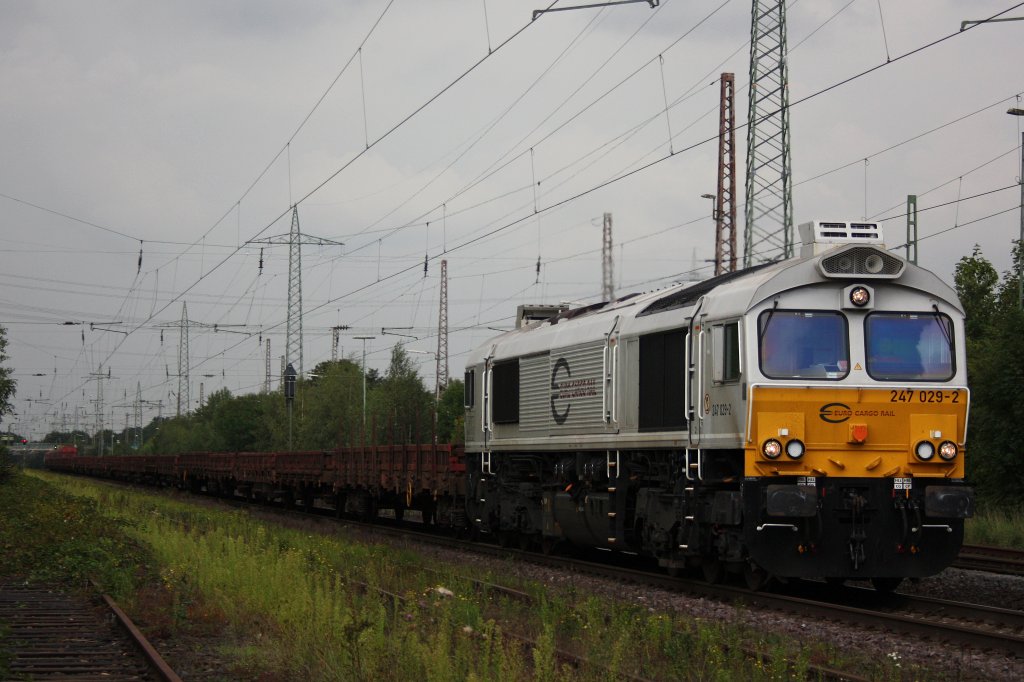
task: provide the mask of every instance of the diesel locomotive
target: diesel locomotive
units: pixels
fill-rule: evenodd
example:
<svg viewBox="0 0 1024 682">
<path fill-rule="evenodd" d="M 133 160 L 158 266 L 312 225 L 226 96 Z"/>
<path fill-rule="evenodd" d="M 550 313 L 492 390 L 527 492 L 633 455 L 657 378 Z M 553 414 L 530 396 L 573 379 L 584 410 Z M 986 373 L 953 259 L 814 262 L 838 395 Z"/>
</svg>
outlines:
<svg viewBox="0 0 1024 682">
<path fill-rule="evenodd" d="M 752 588 L 771 578 L 870 579 L 879 590 L 893 589 L 903 578 L 933 575 L 952 563 L 962 543 L 964 520 L 973 513 L 974 494 L 965 482 L 965 440 L 968 412 L 963 310 L 954 291 L 937 276 L 888 251 L 877 223 L 816 221 L 799 226 L 801 255 L 692 283 L 551 314 L 520 306 L 518 327 L 489 341 L 469 355 L 465 377 L 466 437 L 466 522 L 505 541 L 551 548 L 560 542 L 649 555 L 670 571 L 697 567 L 713 582 L 728 572 L 742 573 Z"/>
</svg>

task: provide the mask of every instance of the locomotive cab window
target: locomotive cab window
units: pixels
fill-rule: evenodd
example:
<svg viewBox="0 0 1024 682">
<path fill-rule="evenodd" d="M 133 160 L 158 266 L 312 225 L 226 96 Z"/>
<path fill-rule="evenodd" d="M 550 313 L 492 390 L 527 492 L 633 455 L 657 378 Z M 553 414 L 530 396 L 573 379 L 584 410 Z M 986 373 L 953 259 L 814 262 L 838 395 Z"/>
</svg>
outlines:
<svg viewBox="0 0 1024 682">
<path fill-rule="evenodd" d="M 940 313 L 872 313 L 865 318 L 865 333 L 867 372 L 873 379 L 885 381 L 942 381 L 951 379 L 955 372 L 953 342 L 953 324 L 949 317 Z"/>
<path fill-rule="evenodd" d="M 519 386 L 520 382 L 519 361 L 517 360 L 507 362 L 495 363 L 492 372 L 492 419 L 495 424 L 513 424 L 519 422 Z"/>
<path fill-rule="evenodd" d="M 759 339 L 758 343 L 760 369 L 765 376 L 777 379 L 800 378 L 805 379 L 840 380 L 849 374 L 849 350 L 847 320 L 842 314 L 824 311 L 797 311 L 772 309 L 761 313 L 758 320 Z"/>
<path fill-rule="evenodd" d="M 740 377 L 740 362 L 739 329 L 738 321 L 728 324 L 712 326 L 713 377 L 714 383 L 726 383 L 738 381 Z"/>
</svg>

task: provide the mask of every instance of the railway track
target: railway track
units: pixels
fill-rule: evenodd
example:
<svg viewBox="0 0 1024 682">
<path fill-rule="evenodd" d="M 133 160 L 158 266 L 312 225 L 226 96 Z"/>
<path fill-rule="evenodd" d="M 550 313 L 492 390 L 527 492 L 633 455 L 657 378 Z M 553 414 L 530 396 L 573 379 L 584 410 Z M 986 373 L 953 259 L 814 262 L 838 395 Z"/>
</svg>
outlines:
<svg viewBox="0 0 1024 682">
<path fill-rule="evenodd" d="M 871 589 L 848 587 L 837 589 L 826 584 L 798 581 L 774 591 L 754 591 L 730 585 L 712 585 L 696 580 L 666 576 L 653 571 L 581 561 L 559 559 L 551 564 L 612 579 L 698 595 L 706 598 L 870 628 L 874 630 L 906 634 L 941 642 L 952 643 L 985 651 L 996 651 L 1024 659 L 1024 614 L 1020 611 L 899 594 L 885 595 Z M 548 562 L 553 558 L 528 554 L 523 560 Z"/>
<path fill-rule="evenodd" d="M 1002 574 L 1024 576 L 1024 551 L 997 547 L 974 545 L 963 545 L 957 560 L 953 565 L 958 568 L 976 570 Z"/>
<path fill-rule="evenodd" d="M 901 634 L 1024 658 L 1024 612 L 899 594 L 887 595 L 865 588 L 846 587 L 840 589 L 820 583 L 797 581 L 779 590 L 754 592 L 743 588 L 669 576 L 654 569 L 649 570 L 530 552 L 483 542 L 472 542 L 421 530 L 406 524 L 355 521 L 347 518 L 341 522 L 347 526 L 376 534 L 406 537 L 431 544 L 534 563 L 573 572 L 694 595 L 727 603 L 732 603 Z M 858 679 L 855 674 L 825 669 L 817 672 L 821 679 Z M 293 509 L 259 505 L 259 510 L 309 518 L 310 514 Z M 247 501 L 219 499 L 235 506 L 251 506 Z M 323 508 L 317 515 L 325 519 L 334 513 Z"/>
<path fill-rule="evenodd" d="M 182 682 L 111 598 L 103 594 L 98 604 L 56 588 L 8 582 L 0 584 L 0 626 L 5 631 L 1 645 L 8 655 L 7 680 L 73 680 L 84 682 L 94 680 L 119 681 L 138 680 L 160 680 L 164 682 Z"/>
<path fill-rule="evenodd" d="M 799 581 L 769 591 L 754 591 L 728 584 L 709 584 L 700 580 L 669 576 L 654 569 L 642 569 L 586 560 L 546 555 L 484 543 L 464 541 L 391 525 L 367 524 L 345 521 L 353 525 L 375 532 L 414 537 L 425 542 L 497 556 L 505 557 L 613 580 L 691 594 L 719 601 L 738 604 L 901 634 L 1024 658 L 1024 612 L 1008 609 L 901 594 L 884 594 L 871 589 L 847 586 L 840 588 L 817 582 Z"/>
</svg>

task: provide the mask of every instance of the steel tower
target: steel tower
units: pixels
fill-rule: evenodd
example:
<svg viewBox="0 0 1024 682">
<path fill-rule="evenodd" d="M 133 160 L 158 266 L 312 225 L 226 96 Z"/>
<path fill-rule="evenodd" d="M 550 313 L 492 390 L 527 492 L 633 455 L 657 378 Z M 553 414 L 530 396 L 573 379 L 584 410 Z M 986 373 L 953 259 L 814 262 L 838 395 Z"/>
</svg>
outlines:
<svg viewBox="0 0 1024 682">
<path fill-rule="evenodd" d="M 289 263 L 286 358 L 293 362 L 297 360 L 297 367 L 298 375 L 303 375 L 302 300 L 301 273 L 301 237 L 297 206 L 293 206 L 291 229 L 289 235 Z"/>
<path fill-rule="evenodd" d="M 447 260 L 441 260 L 439 317 L 438 336 L 438 348 L 436 356 L 436 374 L 435 403 L 439 400 L 441 394 L 447 386 L 449 379 L 448 346 L 448 297 Z"/>
<path fill-rule="evenodd" d="M 341 242 L 319 237 L 303 236 L 300 229 L 297 205 L 293 205 L 291 228 L 288 235 L 280 235 L 263 239 L 253 240 L 248 243 L 285 244 L 289 245 L 289 258 L 288 299 L 285 364 L 292 363 L 300 377 L 303 372 L 302 301 L 301 264 L 301 245 L 308 244 L 342 246 Z"/>
<path fill-rule="evenodd" d="M 746 172 L 746 216 L 744 240 L 744 268 L 758 263 L 786 258 L 793 256 L 793 233 L 786 23 L 785 0 L 753 0 L 750 49 L 750 66 Z"/>
<path fill-rule="evenodd" d="M 721 100 L 720 105 L 720 119 L 718 175 L 715 216 L 716 227 L 715 276 L 735 271 L 737 266 L 736 237 L 736 162 L 735 139 L 734 73 L 722 73 L 720 83 Z"/>
<path fill-rule="evenodd" d="M 178 360 L 178 383 L 177 406 L 177 416 L 181 416 L 183 403 L 187 415 L 190 404 L 190 394 L 189 387 L 190 383 L 189 370 L 189 325 L 186 302 L 183 302 L 182 315 L 180 326 L 180 336 Z"/>
<path fill-rule="evenodd" d="M 614 299 L 613 273 L 612 213 L 603 213 L 602 263 L 602 299 L 606 301 L 610 301 Z"/>
</svg>

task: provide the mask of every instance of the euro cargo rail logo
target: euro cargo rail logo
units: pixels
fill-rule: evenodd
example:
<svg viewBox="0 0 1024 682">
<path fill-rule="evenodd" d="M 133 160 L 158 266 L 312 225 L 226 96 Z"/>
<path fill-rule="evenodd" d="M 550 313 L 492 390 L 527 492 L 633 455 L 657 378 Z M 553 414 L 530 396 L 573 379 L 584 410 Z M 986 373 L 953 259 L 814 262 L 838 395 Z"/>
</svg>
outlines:
<svg viewBox="0 0 1024 682">
<path fill-rule="evenodd" d="M 583 378 L 573 379 L 568 361 L 564 358 L 559 358 L 552 369 L 551 382 L 551 410 L 553 418 L 557 425 L 562 425 L 567 421 L 571 407 L 571 399 L 597 396 L 597 382 L 592 378 Z M 563 411 L 559 412 L 555 402 L 567 401 Z M 559 370 L 563 370 L 567 380 L 558 381 Z"/>
<path fill-rule="evenodd" d="M 823 421 L 834 424 L 842 423 L 848 420 L 854 413 L 849 406 L 845 404 L 836 402 L 823 405 L 819 410 L 819 416 Z"/>
</svg>

